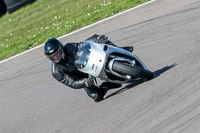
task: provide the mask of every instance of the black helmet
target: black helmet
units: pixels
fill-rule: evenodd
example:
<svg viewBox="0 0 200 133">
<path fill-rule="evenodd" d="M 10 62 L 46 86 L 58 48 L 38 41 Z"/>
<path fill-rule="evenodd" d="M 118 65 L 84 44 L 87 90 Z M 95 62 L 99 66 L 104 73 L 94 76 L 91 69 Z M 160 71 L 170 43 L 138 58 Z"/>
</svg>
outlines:
<svg viewBox="0 0 200 133">
<path fill-rule="evenodd" d="M 63 50 L 63 46 L 61 42 L 55 38 L 51 38 L 49 39 L 48 39 L 46 43 L 44 45 L 44 54 L 53 62 L 57 63 L 61 61 L 61 59 L 63 59 L 65 55 Z"/>
</svg>

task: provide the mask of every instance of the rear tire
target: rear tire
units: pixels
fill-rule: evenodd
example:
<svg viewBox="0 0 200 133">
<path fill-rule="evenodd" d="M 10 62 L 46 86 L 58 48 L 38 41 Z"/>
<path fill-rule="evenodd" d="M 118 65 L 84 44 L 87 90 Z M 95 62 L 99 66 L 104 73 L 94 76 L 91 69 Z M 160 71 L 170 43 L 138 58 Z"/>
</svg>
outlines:
<svg viewBox="0 0 200 133">
<path fill-rule="evenodd" d="M 128 65 L 130 64 L 122 63 L 124 62 L 115 61 L 113 64 L 113 68 L 112 66 L 113 71 L 126 75 L 129 75 L 134 78 L 141 78 L 149 80 L 153 79 L 154 75 L 152 72 L 139 67 Z"/>
</svg>

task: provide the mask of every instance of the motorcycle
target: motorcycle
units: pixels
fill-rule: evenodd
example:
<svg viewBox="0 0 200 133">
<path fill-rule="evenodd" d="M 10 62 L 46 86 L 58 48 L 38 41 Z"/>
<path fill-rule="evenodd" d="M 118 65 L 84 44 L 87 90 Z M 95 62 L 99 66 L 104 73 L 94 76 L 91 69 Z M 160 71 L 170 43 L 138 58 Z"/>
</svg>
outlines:
<svg viewBox="0 0 200 133">
<path fill-rule="evenodd" d="M 100 44 L 90 41 L 85 41 L 80 43 L 78 47 L 75 62 L 75 67 L 80 71 L 88 74 L 92 77 L 96 78 L 100 78 L 102 80 L 114 83 L 124 84 L 133 82 L 145 79 L 145 80 L 149 80 L 153 78 L 154 74 L 150 71 L 147 68 L 144 64 L 137 56 L 130 52 L 121 48 L 112 46 L 107 44 Z"/>
</svg>

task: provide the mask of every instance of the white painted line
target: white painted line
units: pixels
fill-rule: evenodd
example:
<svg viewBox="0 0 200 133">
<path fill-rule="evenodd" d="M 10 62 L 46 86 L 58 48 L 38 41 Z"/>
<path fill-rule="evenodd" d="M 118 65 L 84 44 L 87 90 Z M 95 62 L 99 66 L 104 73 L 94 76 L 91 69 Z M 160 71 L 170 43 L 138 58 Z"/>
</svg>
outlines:
<svg viewBox="0 0 200 133">
<path fill-rule="evenodd" d="M 61 39 L 73 34 L 88 28 L 103 22 L 113 18 L 121 15 L 133 10 L 146 5 L 151 3 L 157 0 L 152 0 L 148 2 L 147 2 L 132 8 L 124 11 L 112 16 L 105 19 L 99 21 L 90 25 L 84 27 L 75 31 L 69 33 L 58 38 L 59 39 Z M 11 57 L 2 61 L 0 61 L 0 64 L 8 61 L 24 54 L 34 50 L 43 46 L 45 44 L 41 44 L 41 45 L 35 47 L 31 49 L 25 51 L 21 53 Z"/>
</svg>

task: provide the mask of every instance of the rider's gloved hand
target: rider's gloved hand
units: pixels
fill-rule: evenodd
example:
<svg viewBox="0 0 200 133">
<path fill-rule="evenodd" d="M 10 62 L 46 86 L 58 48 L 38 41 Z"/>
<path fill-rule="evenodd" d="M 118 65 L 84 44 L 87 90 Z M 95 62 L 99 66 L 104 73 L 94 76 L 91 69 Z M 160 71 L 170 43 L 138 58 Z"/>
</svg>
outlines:
<svg viewBox="0 0 200 133">
<path fill-rule="evenodd" d="M 86 79 L 85 84 L 86 87 L 91 87 L 89 86 L 95 85 L 95 82 L 93 78 L 91 77 L 90 77 Z"/>
</svg>

